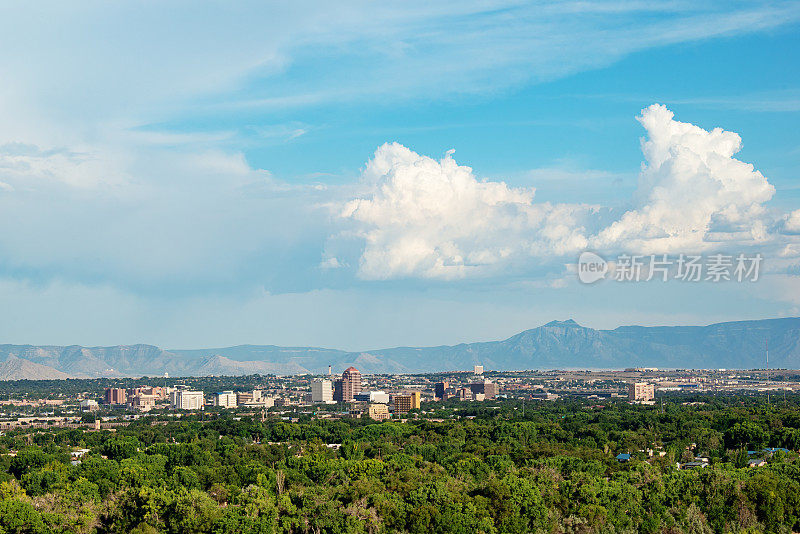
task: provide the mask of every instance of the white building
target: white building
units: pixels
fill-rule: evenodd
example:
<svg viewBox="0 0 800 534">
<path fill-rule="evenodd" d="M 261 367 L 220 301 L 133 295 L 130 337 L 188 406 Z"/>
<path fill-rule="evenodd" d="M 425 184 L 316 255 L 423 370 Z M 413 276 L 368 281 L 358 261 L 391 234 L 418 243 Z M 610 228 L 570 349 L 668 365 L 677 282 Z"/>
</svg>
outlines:
<svg viewBox="0 0 800 534">
<path fill-rule="evenodd" d="M 355 399 L 358 401 L 374 403 L 383 404 L 388 404 L 390 400 L 390 395 L 383 391 L 369 391 L 367 392 L 363 392 L 355 396 Z"/>
<path fill-rule="evenodd" d="M 312 402 L 319 403 L 333 403 L 333 392 L 331 380 L 322 379 L 318 380 L 314 380 L 311 385 L 312 398 Z"/>
<path fill-rule="evenodd" d="M 204 396 L 202 391 L 195 391 L 184 389 L 178 389 L 171 396 L 172 407 L 175 409 L 190 410 L 195 410 L 202 409 L 204 404 Z"/>
<path fill-rule="evenodd" d="M 213 404 L 216 406 L 226 408 L 233 408 L 237 407 L 237 398 L 236 394 L 232 391 L 222 391 L 214 394 L 213 399 Z"/>
<path fill-rule="evenodd" d="M 90 399 L 85 399 L 80 401 L 80 407 L 81 411 L 93 411 L 98 410 L 99 406 L 96 400 Z"/>
<path fill-rule="evenodd" d="M 484 371 L 484 369 L 483 365 L 475 365 L 474 368 L 474 375 L 483 375 Z"/>
</svg>

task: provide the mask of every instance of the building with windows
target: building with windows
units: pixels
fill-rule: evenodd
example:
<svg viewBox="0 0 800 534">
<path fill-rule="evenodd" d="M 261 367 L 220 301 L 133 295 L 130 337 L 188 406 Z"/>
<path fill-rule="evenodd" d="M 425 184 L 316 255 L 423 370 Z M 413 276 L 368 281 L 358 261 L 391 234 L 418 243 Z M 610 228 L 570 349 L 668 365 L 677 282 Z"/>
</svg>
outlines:
<svg viewBox="0 0 800 534">
<path fill-rule="evenodd" d="M 320 379 L 318 380 L 314 380 L 311 385 L 311 400 L 315 403 L 334 403 L 332 381 L 325 379 Z"/>
<path fill-rule="evenodd" d="M 473 395 L 471 389 L 466 387 L 456 389 L 456 396 L 459 401 L 473 400 Z"/>
<path fill-rule="evenodd" d="M 113 405 L 126 404 L 127 400 L 126 390 L 123 388 L 106 388 L 104 396 L 105 403 L 109 405 Z"/>
<path fill-rule="evenodd" d="M 447 391 L 449 387 L 449 382 L 437 382 L 434 387 L 435 397 L 436 398 L 444 401 L 447 397 Z"/>
<path fill-rule="evenodd" d="M 196 391 L 185 389 L 176 389 L 171 395 L 171 404 L 174 409 L 189 410 L 195 410 L 202 409 L 204 405 L 204 395 L 202 391 Z"/>
<path fill-rule="evenodd" d="M 394 395 L 392 400 L 394 407 L 394 414 L 401 414 L 406 413 L 413 409 L 420 409 L 421 405 L 421 393 L 417 391 L 408 394 Z"/>
<path fill-rule="evenodd" d="M 630 401 L 639 402 L 645 402 L 654 400 L 654 385 L 642 382 L 635 383 L 628 384 L 628 397 Z"/>
<path fill-rule="evenodd" d="M 154 395 L 150 395 L 141 393 L 133 396 L 129 397 L 128 404 L 133 409 L 140 411 L 149 411 L 155 407 L 158 397 Z"/>
<path fill-rule="evenodd" d="M 484 399 L 489 400 L 495 398 L 498 392 L 497 384 L 494 383 L 488 380 L 484 380 L 470 384 L 470 388 L 473 397 L 477 400 L 477 396 L 482 394 Z"/>
<path fill-rule="evenodd" d="M 354 400 L 361 402 L 366 402 L 386 404 L 390 402 L 389 394 L 382 391 L 370 391 L 366 392 L 363 392 L 354 396 Z"/>
<path fill-rule="evenodd" d="M 354 400 L 356 395 L 361 393 L 362 385 L 362 377 L 360 371 L 354 367 L 350 367 L 344 371 L 341 379 L 336 381 L 334 385 L 334 400 L 338 402 L 350 402 Z"/>
<path fill-rule="evenodd" d="M 99 405 L 97 401 L 93 399 L 85 399 L 80 401 L 80 407 L 81 411 L 95 411 L 99 409 Z"/>
<path fill-rule="evenodd" d="M 238 404 L 237 399 L 237 395 L 232 391 L 221 391 L 223 392 L 218 392 L 213 395 L 213 404 L 216 406 L 226 408 L 236 408 Z"/>
<path fill-rule="evenodd" d="M 474 368 L 474 374 L 479 376 L 484 374 L 484 369 L 483 365 L 475 365 Z"/>
<path fill-rule="evenodd" d="M 372 419 L 378 421 L 382 421 L 390 419 L 391 415 L 386 404 L 379 403 L 375 403 L 369 405 L 367 409 L 367 415 Z"/>
</svg>

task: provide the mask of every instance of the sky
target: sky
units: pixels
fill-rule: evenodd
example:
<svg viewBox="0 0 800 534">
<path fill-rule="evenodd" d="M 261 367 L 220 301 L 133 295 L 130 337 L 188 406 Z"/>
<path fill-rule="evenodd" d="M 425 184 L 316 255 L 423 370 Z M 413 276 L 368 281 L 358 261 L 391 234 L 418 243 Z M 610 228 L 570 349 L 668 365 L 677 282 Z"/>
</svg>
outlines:
<svg viewBox="0 0 800 534">
<path fill-rule="evenodd" d="M 694 324 L 800 315 L 800 1 L 527 2 L 462 0 L 458 2 L 45 2 L 0 4 L 0 343 L 103 345 L 145 343 L 178 349 L 250 344 L 309 345 L 358 350 L 404 345 L 434 345 L 500 339 L 554 320 L 572 319 L 591 327 Z M 624 256 L 691 255 L 760 258 L 758 280 L 660 280 L 580 282 L 578 257 L 587 250 L 601 256 L 614 270 Z"/>
</svg>

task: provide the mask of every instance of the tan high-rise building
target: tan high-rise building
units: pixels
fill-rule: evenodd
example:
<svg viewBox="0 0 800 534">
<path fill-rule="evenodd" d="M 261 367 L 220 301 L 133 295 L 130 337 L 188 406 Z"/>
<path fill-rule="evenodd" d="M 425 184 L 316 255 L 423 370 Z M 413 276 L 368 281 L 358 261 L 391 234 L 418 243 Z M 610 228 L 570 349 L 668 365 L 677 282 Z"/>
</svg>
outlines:
<svg viewBox="0 0 800 534">
<path fill-rule="evenodd" d="M 123 388 L 105 388 L 105 404 L 126 404 L 127 398 L 126 390 Z"/>
<path fill-rule="evenodd" d="M 336 381 L 334 389 L 334 400 L 338 402 L 349 402 L 354 400 L 354 396 L 362 392 L 362 377 L 360 371 L 354 367 L 350 367 L 343 372 L 341 380 Z"/>
<path fill-rule="evenodd" d="M 630 401 L 650 401 L 654 399 L 654 385 L 642 382 L 628 384 L 628 396 Z"/>
</svg>

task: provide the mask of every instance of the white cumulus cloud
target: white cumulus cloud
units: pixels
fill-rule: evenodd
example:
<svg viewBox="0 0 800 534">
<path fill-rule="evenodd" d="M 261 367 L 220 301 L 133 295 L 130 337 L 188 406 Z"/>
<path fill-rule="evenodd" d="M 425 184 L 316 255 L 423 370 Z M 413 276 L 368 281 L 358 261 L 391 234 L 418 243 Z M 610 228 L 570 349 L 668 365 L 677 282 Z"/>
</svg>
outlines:
<svg viewBox="0 0 800 534">
<path fill-rule="evenodd" d="M 784 225 L 784 231 L 789 233 L 793 233 L 800 234 L 800 208 L 788 214 L 785 220 Z"/>
<path fill-rule="evenodd" d="M 741 149 L 741 138 L 735 133 L 716 128 L 709 132 L 695 125 L 674 120 L 673 113 L 664 106 L 655 104 L 643 110 L 638 120 L 647 131 L 647 139 L 641 143 L 646 161 L 635 197 L 636 208 L 627 212 L 618 220 L 602 231 L 593 241 L 593 246 L 600 248 L 617 247 L 644 253 L 706 250 L 714 245 L 714 241 L 733 239 L 763 240 L 765 236 L 764 203 L 770 200 L 776 189 L 751 165 L 732 157 Z"/>
<path fill-rule="evenodd" d="M 396 142 L 379 147 L 362 175 L 367 190 L 346 204 L 340 216 L 356 223 L 357 233 L 363 241 L 358 274 L 365 279 L 420 278 L 453 279 L 523 271 L 547 264 L 562 266 L 580 251 L 589 248 L 609 254 L 621 251 L 645 254 L 712 251 L 732 246 L 765 245 L 783 247 L 787 244 L 774 230 L 780 217 L 765 208 L 776 189 L 751 165 L 733 157 L 742 147 L 738 134 L 717 128 L 707 131 L 695 125 L 674 120 L 673 113 L 663 106 L 656 104 L 644 109 L 638 119 L 647 132 L 641 144 L 645 159 L 631 208 L 615 219 L 610 208 L 580 204 L 555 204 L 534 202 L 535 188 L 514 188 L 503 182 L 479 180 L 469 167 L 458 165 L 451 152 L 439 161 L 416 153 Z M 800 211 L 783 217 L 784 233 L 792 233 L 800 223 Z"/>
<path fill-rule="evenodd" d="M 367 166 L 364 176 L 372 191 L 368 197 L 351 200 L 341 214 L 362 224 L 366 244 L 360 263 L 360 275 L 365 278 L 378 279 L 413 276 L 449 279 L 490 272 L 493 266 L 514 261 L 523 256 L 537 255 L 551 249 L 564 253 L 586 246 L 587 242 L 573 207 L 533 203 L 534 190 L 530 188 L 513 188 L 502 182 L 478 181 L 469 167 L 457 165 L 450 152 L 440 161 L 420 155 L 397 143 L 381 145 Z"/>
</svg>

